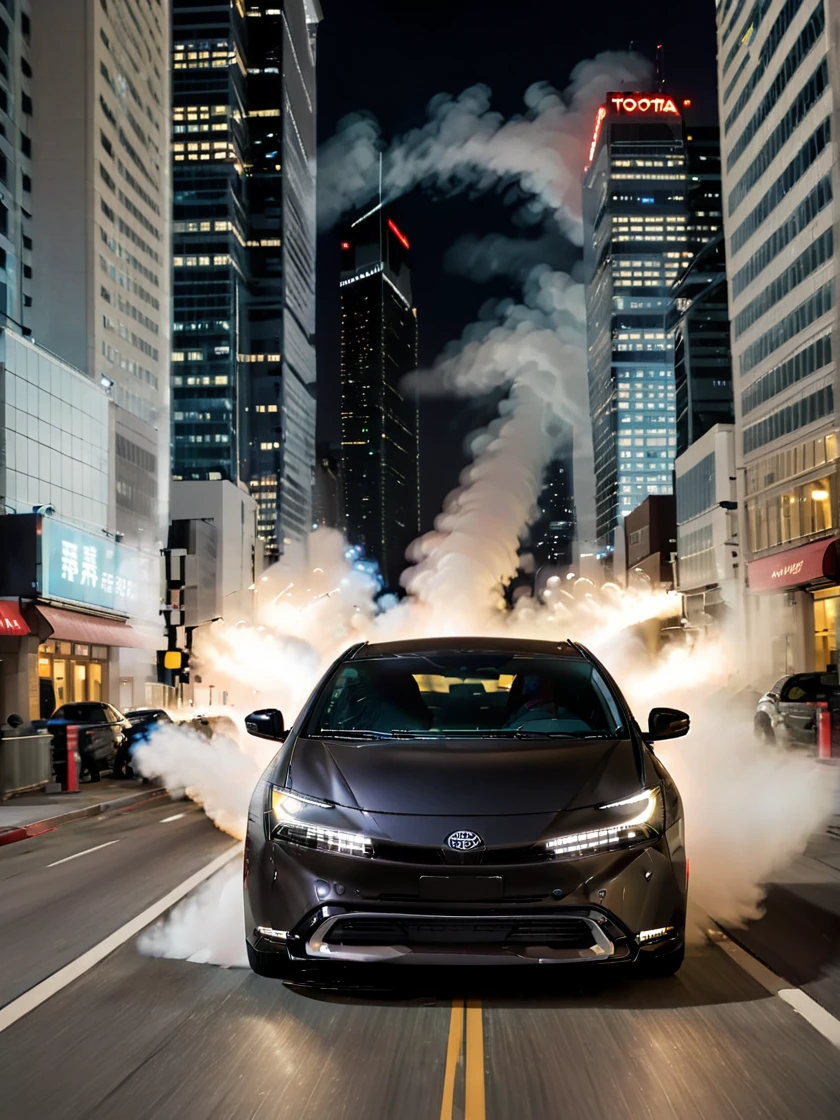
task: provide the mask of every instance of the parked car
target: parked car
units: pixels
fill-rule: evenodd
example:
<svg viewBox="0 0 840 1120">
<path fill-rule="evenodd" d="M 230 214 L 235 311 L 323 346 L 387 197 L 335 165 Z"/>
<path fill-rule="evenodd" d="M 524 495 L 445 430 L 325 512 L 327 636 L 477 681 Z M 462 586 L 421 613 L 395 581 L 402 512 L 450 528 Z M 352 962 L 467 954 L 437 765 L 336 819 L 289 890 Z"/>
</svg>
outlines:
<svg viewBox="0 0 840 1120">
<path fill-rule="evenodd" d="M 235 737 L 239 731 L 236 723 L 230 718 L 226 716 L 208 716 L 198 715 L 182 724 L 210 738 L 219 733 Z"/>
<path fill-rule="evenodd" d="M 768 743 L 781 742 L 797 746 L 816 746 L 818 702 L 826 701 L 832 709 L 840 703 L 837 672 L 818 673 L 811 672 L 794 674 L 780 678 L 759 700 L 754 721 L 756 736 Z"/>
<path fill-rule="evenodd" d="M 259 975 L 312 984 L 393 982 L 412 965 L 499 965 L 552 970 L 565 964 L 672 975 L 683 962 L 688 872 L 681 801 L 676 786 L 654 751 L 656 743 L 687 734 L 690 717 L 681 711 L 656 706 L 643 732 L 605 668 L 577 642 L 445 638 L 354 646 L 341 657 L 288 730 L 278 709 L 254 711 L 245 720 L 248 733 L 277 743 L 278 753 L 252 795 L 244 856 L 246 946 L 251 966 Z"/>
<path fill-rule="evenodd" d="M 124 766 L 128 777 L 135 776 L 131 765 L 134 751 L 138 745 L 148 741 L 155 730 L 166 725 L 172 725 L 174 721 L 164 709 L 136 709 L 125 713 L 130 725 L 126 734 L 126 738 Z"/>
<path fill-rule="evenodd" d="M 62 705 L 54 712 L 45 725 L 53 737 L 53 766 L 57 780 L 63 783 L 66 776 L 66 728 L 71 725 L 79 727 L 78 750 L 80 776 L 87 772 L 93 782 L 98 782 L 102 771 L 117 767 L 117 753 L 125 743 L 127 733 L 131 725 L 124 715 L 111 705 L 103 702 L 79 702 Z"/>
</svg>

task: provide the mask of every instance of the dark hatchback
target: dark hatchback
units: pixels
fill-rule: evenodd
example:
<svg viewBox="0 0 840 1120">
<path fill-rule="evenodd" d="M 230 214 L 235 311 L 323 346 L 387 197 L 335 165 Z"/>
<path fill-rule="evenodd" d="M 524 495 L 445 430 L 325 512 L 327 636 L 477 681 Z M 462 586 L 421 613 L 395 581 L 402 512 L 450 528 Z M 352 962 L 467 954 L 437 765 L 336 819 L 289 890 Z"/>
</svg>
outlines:
<svg viewBox="0 0 840 1120">
<path fill-rule="evenodd" d="M 441 639 L 353 647 L 329 670 L 289 732 L 273 708 L 254 713 L 245 721 L 249 733 L 285 742 L 251 797 L 245 853 L 245 913 L 248 956 L 255 972 L 302 983 L 333 983 L 376 971 L 397 979 L 395 970 L 414 965 L 643 965 L 649 973 L 672 974 L 683 961 L 688 869 L 680 796 L 651 744 L 687 733 L 688 716 L 672 709 L 653 709 L 647 731 L 642 733 L 608 671 L 580 644 L 478 639 Z"/>
<path fill-rule="evenodd" d="M 52 735 L 53 765 L 57 781 L 64 783 L 66 773 L 67 745 L 66 730 L 69 725 L 79 727 L 78 746 L 80 773 L 88 772 L 93 782 L 100 780 L 101 771 L 112 768 L 116 765 L 117 753 L 124 745 L 130 724 L 124 715 L 107 703 L 91 701 L 65 704 L 58 708 L 45 724 Z"/>
</svg>

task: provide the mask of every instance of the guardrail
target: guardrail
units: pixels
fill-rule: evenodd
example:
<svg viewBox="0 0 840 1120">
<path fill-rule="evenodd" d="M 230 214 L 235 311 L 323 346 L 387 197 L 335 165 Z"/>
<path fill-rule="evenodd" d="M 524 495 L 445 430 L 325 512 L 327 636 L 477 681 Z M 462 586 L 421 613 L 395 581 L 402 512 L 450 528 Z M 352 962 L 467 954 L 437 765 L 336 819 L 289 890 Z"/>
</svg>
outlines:
<svg viewBox="0 0 840 1120">
<path fill-rule="evenodd" d="M 52 735 L 45 731 L 35 731 L 31 728 L 5 729 L 0 730 L 0 801 L 14 794 L 43 787 L 52 780 Z"/>
</svg>

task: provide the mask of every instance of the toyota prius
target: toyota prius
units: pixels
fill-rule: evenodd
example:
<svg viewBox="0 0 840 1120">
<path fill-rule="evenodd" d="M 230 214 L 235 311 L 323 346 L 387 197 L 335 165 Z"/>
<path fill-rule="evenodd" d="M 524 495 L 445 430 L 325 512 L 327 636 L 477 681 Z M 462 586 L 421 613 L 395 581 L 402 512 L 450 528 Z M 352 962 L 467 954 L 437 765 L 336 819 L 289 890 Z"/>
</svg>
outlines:
<svg viewBox="0 0 840 1120">
<path fill-rule="evenodd" d="M 359 970 L 396 972 L 415 965 L 524 967 L 576 965 L 639 969 L 670 976 L 683 962 L 688 873 L 681 796 L 655 751 L 655 742 L 687 734 L 690 718 L 674 708 L 654 708 L 643 731 L 605 667 L 578 642 L 448 639 L 355 645 L 331 667 L 288 731 L 277 709 L 255 711 L 245 721 L 249 733 L 283 744 L 254 791 L 249 811 L 244 870 L 247 952 L 258 974 L 304 984 L 338 984 Z"/>
</svg>

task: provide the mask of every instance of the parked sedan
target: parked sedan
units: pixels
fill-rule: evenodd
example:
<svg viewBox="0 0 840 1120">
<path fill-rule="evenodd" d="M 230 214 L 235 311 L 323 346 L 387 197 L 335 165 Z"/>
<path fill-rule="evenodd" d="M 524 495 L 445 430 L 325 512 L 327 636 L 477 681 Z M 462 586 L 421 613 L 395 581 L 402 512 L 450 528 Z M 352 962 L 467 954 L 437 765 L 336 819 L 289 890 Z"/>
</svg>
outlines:
<svg viewBox="0 0 840 1120">
<path fill-rule="evenodd" d="M 832 709 L 840 700 L 837 672 L 821 673 L 811 672 L 790 675 L 779 679 L 761 698 L 758 703 L 754 723 L 756 735 L 767 743 L 779 742 L 812 747 L 816 744 L 818 703 L 827 702 Z"/>
<path fill-rule="evenodd" d="M 136 709 L 125 713 L 130 725 L 126 735 L 126 743 L 118 761 L 118 769 L 123 770 L 123 764 L 128 777 L 134 776 L 131 763 L 134 752 L 137 746 L 148 741 L 152 734 L 162 726 L 171 725 L 175 722 L 164 709 Z"/>
<path fill-rule="evenodd" d="M 87 772 L 94 783 L 100 780 L 101 771 L 114 768 L 117 764 L 117 753 L 124 743 L 131 725 L 124 715 L 106 702 L 79 702 L 62 705 L 55 711 L 45 725 L 53 737 L 53 767 L 58 781 L 64 783 L 66 775 L 67 726 L 79 727 L 78 748 L 80 776 Z"/>
</svg>

